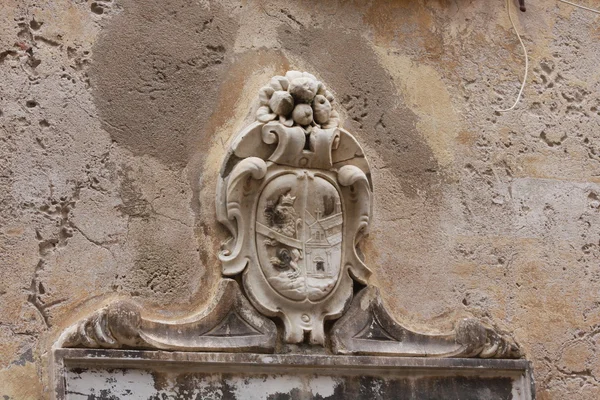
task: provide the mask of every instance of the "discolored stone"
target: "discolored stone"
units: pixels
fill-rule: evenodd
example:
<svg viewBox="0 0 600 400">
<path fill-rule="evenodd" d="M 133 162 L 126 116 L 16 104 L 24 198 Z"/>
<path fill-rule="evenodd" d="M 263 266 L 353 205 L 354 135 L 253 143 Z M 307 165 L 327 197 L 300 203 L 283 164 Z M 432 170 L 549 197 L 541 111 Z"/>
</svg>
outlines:
<svg viewBox="0 0 600 400">
<path fill-rule="evenodd" d="M 91 395 L 99 392 L 108 397 L 142 392 L 159 398 L 167 393 L 184 393 L 217 399 L 241 400 L 249 398 L 268 399 L 376 399 L 497 400 L 532 400 L 533 396 L 530 365 L 524 360 L 475 360 L 453 359 L 383 358 L 356 356 L 302 355 L 212 354 L 198 354 L 79 350 L 70 349 L 58 351 L 56 361 L 63 385 L 57 390 L 57 400 L 63 400 L 73 394 Z"/>
</svg>

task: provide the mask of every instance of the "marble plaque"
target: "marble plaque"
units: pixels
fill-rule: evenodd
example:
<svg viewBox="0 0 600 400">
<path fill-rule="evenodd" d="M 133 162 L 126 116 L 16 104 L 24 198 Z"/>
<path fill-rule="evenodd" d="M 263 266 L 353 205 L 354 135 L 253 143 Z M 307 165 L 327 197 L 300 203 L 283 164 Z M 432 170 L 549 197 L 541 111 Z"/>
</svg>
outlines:
<svg viewBox="0 0 600 400">
<path fill-rule="evenodd" d="M 276 355 L 232 353 L 204 353 L 122 350 L 61 349 L 55 352 L 56 379 L 58 383 L 56 396 L 58 400 L 159 399 L 227 399 L 235 400 L 332 399 L 491 400 L 528 400 L 534 398 L 530 364 L 527 360 L 468 359 L 362 356 L 348 356 L 317 354 Z"/>
</svg>

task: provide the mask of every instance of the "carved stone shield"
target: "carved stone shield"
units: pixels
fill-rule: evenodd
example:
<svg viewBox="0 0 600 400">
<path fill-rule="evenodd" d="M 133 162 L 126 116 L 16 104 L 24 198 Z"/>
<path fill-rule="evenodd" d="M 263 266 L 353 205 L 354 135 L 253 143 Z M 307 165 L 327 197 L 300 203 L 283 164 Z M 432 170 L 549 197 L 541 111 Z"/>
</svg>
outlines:
<svg viewBox="0 0 600 400">
<path fill-rule="evenodd" d="M 371 210 L 371 186 L 369 168 L 362 150 L 352 135 L 337 126 L 337 114 L 332 109 L 333 96 L 310 74 L 292 72 L 283 77 L 274 77 L 269 86 L 260 90 L 261 107 L 257 113 L 257 121 L 241 132 L 233 141 L 222 168 L 217 197 L 217 218 L 232 232 L 232 238 L 224 244 L 220 255 L 224 276 L 242 275 L 246 294 L 256 308 L 264 315 L 281 318 L 285 327 L 284 341 L 297 344 L 308 338 L 311 343 L 324 344 L 324 320 L 340 317 L 352 297 L 353 278 L 365 285 L 370 272 L 363 262 L 357 250 L 360 241 L 367 231 Z"/>
<path fill-rule="evenodd" d="M 258 260 L 264 274 L 272 288 L 282 295 L 292 300 L 303 301 L 320 301 L 330 293 L 336 285 L 341 271 L 341 261 L 343 217 L 341 199 L 336 183 L 329 176 L 310 170 L 303 169 L 292 173 L 285 173 L 268 182 L 259 197 L 256 224 L 256 239 Z"/>
</svg>

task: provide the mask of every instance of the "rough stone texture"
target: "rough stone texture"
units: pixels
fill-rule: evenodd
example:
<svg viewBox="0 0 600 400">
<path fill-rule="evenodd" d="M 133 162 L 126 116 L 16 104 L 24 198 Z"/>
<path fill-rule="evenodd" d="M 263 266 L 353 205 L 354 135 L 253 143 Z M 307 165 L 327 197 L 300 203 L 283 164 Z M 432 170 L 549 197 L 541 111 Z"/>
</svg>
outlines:
<svg viewBox="0 0 600 400">
<path fill-rule="evenodd" d="M 599 17 L 553 1 L 527 1 L 528 12 L 514 15 L 529 51 L 531 71 L 523 100 L 514 112 L 496 114 L 495 109 L 510 107 L 517 93 L 524 61 L 502 1 L 439 1 L 377 0 L 366 2 L 313 1 L 132 1 L 3 0 L 0 4 L 0 335 L 0 395 L 10 399 L 36 399 L 48 397 L 48 356 L 50 347 L 64 328 L 111 300 L 132 296 L 151 314 L 174 318 L 210 302 L 221 272 L 215 256 L 226 232 L 215 222 L 214 194 L 218 169 L 229 138 L 253 118 L 256 92 L 272 76 L 292 69 L 311 71 L 339 98 L 342 125 L 358 138 L 371 162 L 374 191 L 374 222 L 364 250 L 376 284 L 394 317 L 408 325 L 433 332 L 447 330 L 458 317 L 473 315 L 514 334 L 534 363 L 538 399 L 596 399 L 600 397 L 600 368 L 597 341 L 600 334 L 600 102 L 597 66 L 600 62 Z"/>
</svg>

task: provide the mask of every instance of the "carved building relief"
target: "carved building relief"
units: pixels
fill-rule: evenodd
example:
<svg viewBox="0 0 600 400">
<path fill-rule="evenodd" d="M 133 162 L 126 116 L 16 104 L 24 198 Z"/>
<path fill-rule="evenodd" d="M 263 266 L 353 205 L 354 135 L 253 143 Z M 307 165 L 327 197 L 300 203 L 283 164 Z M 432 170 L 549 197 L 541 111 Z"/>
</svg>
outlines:
<svg viewBox="0 0 600 400">
<path fill-rule="evenodd" d="M 360 250 L 361 241 L 368 232 L 372 211 L 372 185 L 369 165 L 357 140 L 340 125 L 334 96 L 316 77 L 305 72 L 289 71 L 283 76 L 275 76 L 259 92 L 260 105 L 256 113 L 256 121 L 244 129 L 233 139 L 222 165 L 217 186 L 216 217 L 230 232 L 231 237 L 223 243 L 219 256 L 224 279 L 211 306 L 184 319 L 172 321 L 156 321 L 144 317 L 142 310 L 132 302 L 122 301 L 105 307 L 64 333 L 56 346 L 64 347 L 117 348 L 123 347 L 191 351 L 232 351 L 275 352 L 278 320 L 283 324 L 282 344 L 308 343 L 335 354 L 361 354 L 399 356 L 517 358 L 521 356 L 520 348 L 508 335 L 502 334 L 474 319 L 458 321 L 455 331 L 437 335 L 412 331 L 394 320 L 385 309 L 377 288 L 369 286 L 370 269 L 366 266 Z M 338 320 L 327 330 L 327 320 Z"/>
</svg>

